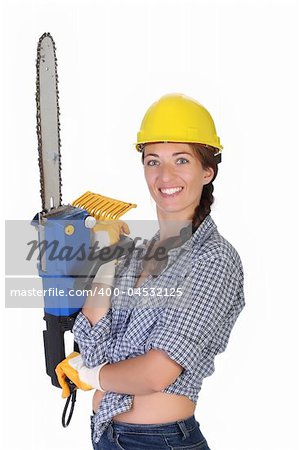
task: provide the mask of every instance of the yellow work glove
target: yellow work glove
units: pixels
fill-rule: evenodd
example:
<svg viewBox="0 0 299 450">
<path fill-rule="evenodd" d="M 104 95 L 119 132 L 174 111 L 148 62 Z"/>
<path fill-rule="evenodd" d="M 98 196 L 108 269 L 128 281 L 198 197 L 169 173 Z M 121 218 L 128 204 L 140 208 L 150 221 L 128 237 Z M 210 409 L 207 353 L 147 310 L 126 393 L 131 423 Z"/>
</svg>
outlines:
<svg viewBox="0 0 299 450">
<path fill-rule="evenodd" d="M 70 389 L 66 380 L 66 376 L 79 388 L 85 391 L 93 389 L 93 387 L 89 385 L 82 381 L 79 377 L 79 370 L 84 366 L 83 361 L 81 355 L 77 352 L 72 352 L 70 355 L 56 366 L 55 371 L 60 385 L 62 389 L 62 398 L 67 398 L 70 394 Z"/>
<path fill-rule="evenodd" d="M 93 241 L 93 245 L 97 244 L 100 249 L 110 246 L 118 242 L 121 234 L 130 234 L 130 230 L 127 224 L 120 220 L 109 220 L 105 221 L 98 221 L 92 230 L 94 235 L 92 237 Z M 115 267 L 117 260 L 113 260 L 101 265 L 93 281 L 95 283 L 104 283 L 108 285 L 113 286 L 114 283 Z"/>
<path fill-rule="evenodd" d="M 97 224 L 92 228 L 93 234 L 94 242 L 97 242 L 100 248 L 112 245 L 119 241 L 121 234 L 130 234 L 130 230 L 127 224 L 120 220 L 107 220 L 105 221 L 97 221 Z"/>
</svg>

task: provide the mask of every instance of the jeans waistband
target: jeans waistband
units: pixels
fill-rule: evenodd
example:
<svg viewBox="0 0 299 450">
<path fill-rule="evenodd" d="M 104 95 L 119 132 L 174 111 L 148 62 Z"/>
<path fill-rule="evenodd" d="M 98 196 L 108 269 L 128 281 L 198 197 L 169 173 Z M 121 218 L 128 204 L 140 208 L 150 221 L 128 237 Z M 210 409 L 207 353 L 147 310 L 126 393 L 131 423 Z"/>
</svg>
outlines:
<svg viewBox="0 0 299 450">
<path fill-rule="evenodd" d="M 115 422 L 112 420 L 111 424 L 114 430 L 120 433 L 125 432 L 143 433 L 147 431 L 153 434 L 158 433 L 156 434 L 162 433 L 162 428 L 164 433 L 170 434 L 172 433 L 176 434 L 180 432 L 186 433 L 190 430 L 194 428 L 197 424 L 194 414 L 187 418 L 171 422 L 150 424 L 139 424 L 120 422 Z"/>
</svg>

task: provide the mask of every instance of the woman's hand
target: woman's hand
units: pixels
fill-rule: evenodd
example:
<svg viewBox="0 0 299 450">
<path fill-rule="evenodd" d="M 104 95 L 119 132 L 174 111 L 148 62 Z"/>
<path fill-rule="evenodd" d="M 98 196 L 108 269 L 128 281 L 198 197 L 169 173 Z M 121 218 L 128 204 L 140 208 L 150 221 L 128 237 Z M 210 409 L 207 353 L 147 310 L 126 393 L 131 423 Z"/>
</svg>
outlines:
<svg viewBox="0 0 299 450">
<path fill-rule="evenodd" d="M 130 234 L 130 230 L 127 224 L 120 220 L 108 220 L 104 221 L 98 221 L 92 230 L 93 232 L 93 239 L 94 243 L 98 243 L 99 247 L 101 248 L 112 245 L 119 241 L 121 234 Z"/>
<path fill-rule="evenodd" d="M 57 365 L 55 369 L 58 381 L 62 389 L 62 398 L 67 398 L 70 394 L 70 390 L 69 385 L 66 379 L 67 378 L 73 382 L 77 387 L 85 391 L 93 389 L 93 387 L 80 379 L 79 372 L 84 365 L 81 355 L 77 352 L 72 352 L 71 354 Z"/>
<path fill-rule="evenodd" d="M 120 220 L 115 221 L 111 220 L 109 221 L 98 221 L 93 230 L 93 245 L 100 249 L 111 246 L 119 241 L 122 234 L 130 234 L 130 230 L 127 224 Z M 115 273 L 115 268 L 116 260 L 113 260 L 101 265 L 97 273 L 94 278 L 93 283 L 100 284 L 104 284 L 109 286 L 113 286 L 114 279 Z"/>
</svg>

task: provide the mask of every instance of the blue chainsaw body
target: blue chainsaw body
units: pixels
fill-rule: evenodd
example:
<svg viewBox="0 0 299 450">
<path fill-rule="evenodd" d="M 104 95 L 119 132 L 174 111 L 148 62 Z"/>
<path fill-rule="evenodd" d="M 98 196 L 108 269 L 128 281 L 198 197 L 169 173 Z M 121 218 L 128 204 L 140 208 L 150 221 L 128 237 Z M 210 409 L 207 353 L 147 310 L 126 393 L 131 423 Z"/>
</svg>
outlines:
<svg viewBox="0 0 299 450">
<path fill-rule="evenodd" d="M 39 232 L 39 244 L 42 251 L 38 264 L 38 272 L 42 279 L 44 292 L 44 308 L 45 312 L 55 316 L 69 316 L 79 311 L 84 303 L 86 296 L 84 292 L 75 289 L 74 284 L 78 273 L 84 262 L 86 261 L 91 248 L 91 230 L 85 226 L 85 218 L 89 216 L 88 212 L 82 209 L 74 207 L 69 207 L 66 212 L 51 216 L 49 216 L 43 224 L 38 226 Z"/>
</svg>

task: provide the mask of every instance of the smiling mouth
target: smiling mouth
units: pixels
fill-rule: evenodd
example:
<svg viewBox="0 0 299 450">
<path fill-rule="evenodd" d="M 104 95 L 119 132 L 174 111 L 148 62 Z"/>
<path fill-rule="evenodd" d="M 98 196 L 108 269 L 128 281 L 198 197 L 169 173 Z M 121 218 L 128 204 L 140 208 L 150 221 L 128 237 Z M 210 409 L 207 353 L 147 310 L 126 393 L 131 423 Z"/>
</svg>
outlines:
<svg viewBox="0 0 299 450">
<path fill-rule="evenodd" d="M 158 189 L 162 196 L 165 197 L 174 196 L 180 193 L 183 189 L 183 187 L 179 186 L 178 187 L 164 188 L 160 188 Z"/>
</svg>

